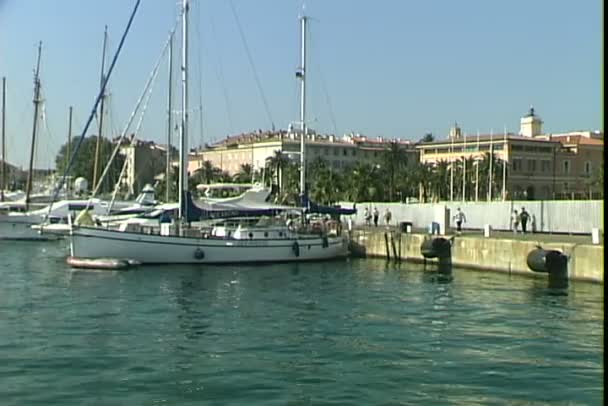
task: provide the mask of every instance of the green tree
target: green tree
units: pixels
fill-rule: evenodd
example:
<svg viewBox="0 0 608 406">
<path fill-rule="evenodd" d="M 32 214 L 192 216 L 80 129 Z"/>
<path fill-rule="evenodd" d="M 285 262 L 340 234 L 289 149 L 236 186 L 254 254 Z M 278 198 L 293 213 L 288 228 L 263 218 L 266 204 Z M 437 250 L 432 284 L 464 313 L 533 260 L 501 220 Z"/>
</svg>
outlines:
<svg viewBox="0 0 608 406">
<path fill-rule="evenodd" d="M 276 150 L 273 156 L 267 159 L 266 165 L 269 173 L 269 178 L 272 179 L 274 178 L 276 181 L 277 188 L 277 193 L 280 195 L 283 184 L 283 169 L 288 163 L 288 159 L 280 150 Z"/>
<path fill-rule="evenodd" d="M 80 177 L 87 179 L 91 188 L 92 185 L 97 137 L 93 135 L 84 138 L 77 153 L 74 158 L 74 161 L 69 174 L 73 179 Z M 124 161 L 124 157 L 117 153 L 100 188 L 101 193 L 112 191 L 120 175 Z M 100 159 L 99 164 L 102 170 L 109 161 L 115 146 L 111 141 L 103 136 L 100 141 Z M 55 160 L 57 173 L 61 175 L 65 173 L 69 158 L 67 155 L 68 149 L 68 145 L 66 141 L 60 148 Z M 72 142 L 72 155 L 75 147 L 74 142 Z"/>
<path fill-rule="evenodd" d="M 397 189 L 397 176 L 404 176 L 407 165 L 407 157 L 405 152 L 397 142 L 391 142 L 389 148 L 385 151 L 384 151 L 382 159 L 383 163 L 382 167 L 386 172 L 388 183 L 388 200 L 392 202 L 395 201 L 395 193 Z"/>
<path fill-rule="evenodd" d="M 253 177 L 253 169 L 251 165 L 249 164 L 241 164 L 241 166 L 239 172 L 234 175 L 233 179 L 235 182 L 242 183 L 248 183 L 252 181 Z"/>
<path fill-rule="evenodd" d="M 434 141 L 434 137 L 432 133 L 426 133 L 420 140 L 419 142 L 422 143 L 429 143 Z"/>
</svg>

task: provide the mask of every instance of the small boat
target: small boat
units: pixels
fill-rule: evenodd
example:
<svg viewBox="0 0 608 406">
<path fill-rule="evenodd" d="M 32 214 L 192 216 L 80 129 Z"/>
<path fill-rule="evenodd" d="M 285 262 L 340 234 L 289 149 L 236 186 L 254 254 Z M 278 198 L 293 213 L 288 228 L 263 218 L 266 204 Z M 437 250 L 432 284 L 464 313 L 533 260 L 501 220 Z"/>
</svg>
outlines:
<svg viewBox="0 0 608 406">
<path fill-rule="evenodd" d="M 70 256 L 66 259 L 67 264 L 74 268 L 96 269 L 111 270 L 120 270 L 127 269 L 140 264 L 139 262 L 133 260 L 110 258 L 81 258 Z"/>
</svg>

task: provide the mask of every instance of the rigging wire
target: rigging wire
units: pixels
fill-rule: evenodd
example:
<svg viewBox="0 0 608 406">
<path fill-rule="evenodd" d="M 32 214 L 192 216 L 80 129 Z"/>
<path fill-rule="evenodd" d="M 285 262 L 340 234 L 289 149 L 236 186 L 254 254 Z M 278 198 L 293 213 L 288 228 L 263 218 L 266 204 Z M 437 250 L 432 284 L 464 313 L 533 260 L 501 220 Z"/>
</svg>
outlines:
<svg viewBox="0 0 608 406">
<path fill-rule="evenodd" d="M 230 107 L 230 102 L 228 92 L 224 75 L 223 61 L 221 49 L 217 44 L 219 44 L 217 31 L 215 21 L 213 18 L 213 14 L 210 14 L 210 24 L 215 43 L 217 47 L 218 60 L 218 64 L 217 68 L 215 72 L 218 80 L 222 89 L 224 100 L 226 107 L 226 112 L 228 121 L 228 125 L 229 133 L 233 135 L 234 131 L 233 116 Z"/>
<path fill-rule="evenodd" d="M 135 4 L 120 42 L 112 61 L 107 74 L 104 78 L 102 86 L 97 96 L 91 112 L 83 130 L 79 137 L 67 167 L 63 174 L 62 179 L 54 188 L 53 197 L 49 206 L 49 210 L 46 215 L 43 222 L 47 221 L 51 211 L 52 203 L 56 201 L 60 188 L 65 182 L 66 177 L 74 163 L 79 149 L 83 141 L 87 131 L 93 119 L 93 115 L 97 109 L 117 60 L 119 56 L 135 16 L 141 2 L 141 0 L 136 0 Z"/>
<path fill-rule="evenodd" d="M 177 26 L 177 22 L 175 26 L 169 35 L 169 37 L 163 48 L 159 57 L 150 75 L 142 93 L 136 104 L 135 108 L 132 112 L 128 122 L 123 130 L 115 148 L 105 167 L 100 179 L 103 180 L 120 148 L 122 141 L 126 135 L 142 103 L 146 98 L 148 93 L 152 91 L 152 86 L 155 81 L 161 63 L 169 47 L 171 38 L 175 31 Z M 130 141 L 130 145 L 134 145 L 135 141 L 134 135 Z M 95 196 L 99 188 L 98 186 L 93 192 L 93 196 Z M 120 182 L 120 177 L 117 184 L 117 186 Z M 110 210 L 112 205 L 107 209 Z M 139 123 L 138 127 L 141 123 L 141 119 Z M 141 117 L 143 120 L 143 113 Z M 147 100 L 146 105 L 147 107 Z"/>
<path fill-rule="evenodd" d="M 140 115 L 136 128 L 134 132 L 131 136 L 130 146 L 135 146 L 136 136 L 139 132 L 151 97 L 153 88 L 154 87 L 150 86 L 146 94 L 146 100 Z M 108 215 L 111 210 L 115 201 L 116 196 L 120 187 L 120 183 L 126 171 L 129 160 L 125 159 L 118 179 L 115 186 L 110 203 L 108 207 Z M 158 72 L 158 68 L 154 73 L 153 82 L 154 83 Z M 116 146 L 120 147 L 120 143 Z M 109 167 L 110 165 L 106 166 Z"/>
<path fill-rule="evenodd" d="M 269 108 L 269 106 L 265 96 L 256 70 L 253 61 L 242 27 L 232 0 L 228 0 L 239 31 L 242 40 L 248 57 L 249 62 L 253 71 L 253 72 L 258 89 L 262 98 L 265 109 L 269 120 L 271 124 L 271 128 L 274 129 L 275 127 Z"/>
<path fill-rule="evenodd" d="M 337 126 L 335 116 L 334 114 L 330 97 L 327 87 L 326 82 L 322 73 L 321 66 L 320 64 L 313 62 L 313 65 L 319 76 L 321 87 L 324 94 L 326 103 L 327 103 L 330 119 L 332 123 L 333 131 L 334 135 L 337 135 Z M 314 48 L 315 44 L 313 36 L 309 34 L 309 39 L 311 50 L 315 49 Z"/>
<path fill-rule="evenodd" d="M 198 23 L 194 24 L 197 36 L 197 40 L 199 46 L 195 48 L 197 56 L 198 68 L 197 70 L 199 87 L 199 104 L 198 108 L 199 116 L 199 146 L 203 145 L 204 136 L 203 123 L 203 109 L 202 98 L 203 90 L 202 69 L 201 56 L 202 38 L 199 27 L 200 23 L 200 16 L 202 7 L 199 7 L 199 11 L 198 14 L 193 14 L 198 18 Z"/>
</svg>

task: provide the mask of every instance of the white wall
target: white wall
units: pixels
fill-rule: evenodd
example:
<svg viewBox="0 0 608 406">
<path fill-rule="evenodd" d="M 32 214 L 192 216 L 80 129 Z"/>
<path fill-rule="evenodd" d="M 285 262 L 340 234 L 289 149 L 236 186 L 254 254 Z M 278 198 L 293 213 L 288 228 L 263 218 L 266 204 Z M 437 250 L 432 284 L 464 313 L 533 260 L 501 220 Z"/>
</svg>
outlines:
<svg viewBox="0 0 608 406">
<path fill-rule="evenodd" d="M 407 221 L 412 222 L 414 228 L 427 228 L 432 221 L 442 222 L 439 214 L 445 206 L 453 217 L 458 207 L 466 214 L 466 222 L 463 228 L 483 229 L 484 224 L 490 224 L 493 229 L 500 230 L 510 230 L 510 220 L 511 214 L 514 209 L 520 212 L 523 206 L 534 219 L 535 229 L 542 232 L 583 233 L 590 234 L 593 227 L 603 229 L 603 200 L 575 201 L 559 201 L 524 201 L 486 202 L 451 202 L 415 204 L 361 202 L 356 204 L 357 212 L 353 217 L 353 222 L 357 225 L 364 224 L 363 214 L 365 207 L 369 207 L 370 211 L 376 206 L 380 212 L 380 223 L 383 224 L 383 216 L 387 207 L 392 213 L 392 224 Z M 341 202 L 342 207 L 352 207 L 352 203 Z M 451 226 L 456 227 L 452 218 Z M 441 230 L 445 229 L 442 223 Z"/>
</svg>

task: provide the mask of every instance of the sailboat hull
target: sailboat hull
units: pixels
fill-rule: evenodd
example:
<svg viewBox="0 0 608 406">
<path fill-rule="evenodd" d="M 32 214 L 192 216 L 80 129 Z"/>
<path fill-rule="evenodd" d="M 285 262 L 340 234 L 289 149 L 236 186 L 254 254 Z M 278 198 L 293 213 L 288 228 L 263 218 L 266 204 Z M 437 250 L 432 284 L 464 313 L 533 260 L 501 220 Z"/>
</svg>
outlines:
<svg viewBox="0 0 608 406">
<path fill-rule="evenodd" d="M 40 216 L 30 216 L 26 215 L 20 216 L 0 215 L 0 240 L 23 240 L 40 241 L 55 240 L 62 237 L 58 235 L 45 234 L 38 232 L 40 231 L 31 227 L 41 222 Z"/>
<path fill-rule="evenodd" d="M 76 227 L 71 231 L 70 242 L 71 256 L 81 258 L 110 258 L 130 260 L 151 264 L 209 264 L 242 263 L 285 262 L 324 260 L 347 257 L 349 245 L 344 237 L 328 237 L 325 241 L 319 236 L 276 239 L 255 239 L 247 240 L 154 235 L 87 227 Z"/>
</svg>

